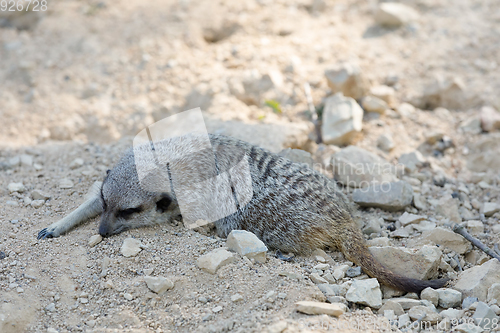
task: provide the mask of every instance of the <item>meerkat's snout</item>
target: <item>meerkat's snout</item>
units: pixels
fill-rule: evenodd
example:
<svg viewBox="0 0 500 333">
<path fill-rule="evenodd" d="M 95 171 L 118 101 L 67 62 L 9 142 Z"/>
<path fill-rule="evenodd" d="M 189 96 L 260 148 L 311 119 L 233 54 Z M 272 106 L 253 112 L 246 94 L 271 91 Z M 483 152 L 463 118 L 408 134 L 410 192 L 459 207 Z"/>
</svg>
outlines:
<svg viewBox="0 0 500 333">
<path fill-rule="evenodd" d="M 113 213 L 107 212 L 106 211 L 102 214 L 101 221 L 99 227 L 99 234 L 103 237 L 107 237 L 112 235 L 115 234 L 114 229 L 116 218 Z"/>
</svg>

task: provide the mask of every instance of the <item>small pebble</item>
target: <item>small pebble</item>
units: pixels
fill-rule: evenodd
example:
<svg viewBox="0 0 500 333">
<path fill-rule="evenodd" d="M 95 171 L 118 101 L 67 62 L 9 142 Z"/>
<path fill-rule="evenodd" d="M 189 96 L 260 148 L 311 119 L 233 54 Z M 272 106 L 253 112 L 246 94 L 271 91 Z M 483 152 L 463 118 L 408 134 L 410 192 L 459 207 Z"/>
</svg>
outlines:
<svg viewBox="0 0 500 333">
<path fill-rule="evenodd" d="M 90 237 L 88 244 L 91 247 L 93 247 L 100 243 L 102 240 L 102 236 L 98 234 Z"/>
<path fill-rule="evenodd" d="M 59 187 L 62 189 L 69 189 L 73 187 L 74 185 L 74 184 L 70 179 L 64 178 L 65 179 L 61 179 L 61 181 L 59 183 Z"/>
</svg>

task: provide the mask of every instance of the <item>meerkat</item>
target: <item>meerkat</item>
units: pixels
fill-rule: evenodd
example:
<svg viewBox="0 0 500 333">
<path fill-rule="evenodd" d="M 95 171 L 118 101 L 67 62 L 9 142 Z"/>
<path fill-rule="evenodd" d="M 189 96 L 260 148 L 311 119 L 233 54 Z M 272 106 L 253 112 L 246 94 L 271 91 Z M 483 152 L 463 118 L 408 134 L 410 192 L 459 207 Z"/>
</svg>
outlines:
<svg viewBox="0 0 500 333">
<path fill-rule="evenodd" d="M 202 139 L 194 135 L 163 140 L 155 144 L 156 154 L 177 154 L 191 149 L 196 158 L 179 158 L 168 165 L 168 180 L 161 185 L 167 190 L 153 189 L 159 182 L 152 177 L 153 190 L 141 183 L 136 165 L 138 157 L 136 150 L 130 149 L 107 175 L 101 184 L 95 184 L 88 199 L 80 207 L 63 219 L 40 231 L 38 238 L 58 237 L 80 223 L 102 213 L 99 232 L 104 238 L 130 229 L 184 219 L 190 214 L 195 214 L 190 218 L 196 218 L 196 212 L 200 211 L 204 214 L 210 214 L 214 206 L 205 204 L 224 191 L 219 188 L 211 188 L 200 195 L 196 192 L 210 180 L 232 168 L 241 161 L 246 162 L 251 180 L 237 175 L 230 181 L 233 201 L 231 205 L 237 204 L 235 209 L 220 208 L 228 213 L 214 221 L 217 234 L 224 239 L 233 230 L 246 230 L 252 232 L 270 248 L 286 252 L 304 254 L 319 248 L 337 248 L 351 261 L 360 266 L 366 274 L 377 279 L 383 284 L 408 292 L 419 292 L 428 287 L 439 288 L 446 284 L 447 279 L 425 281 L 409 278 L 393 273 L 374 258 L 368 249 L 360 229 L 355 221 L 355 207 L 328 177 L 304 164 L 294 163 L 288 159 L 243 141 L 221 135 L 209 134 L 211 150 L 196 150 Z M 239 187 L 247 190 L 244 194 L 233 193 Z M 149 149 L 146 144 L 142 149 Z M 195 199 L 189 200 L 192 195 Z"/>
</svg>

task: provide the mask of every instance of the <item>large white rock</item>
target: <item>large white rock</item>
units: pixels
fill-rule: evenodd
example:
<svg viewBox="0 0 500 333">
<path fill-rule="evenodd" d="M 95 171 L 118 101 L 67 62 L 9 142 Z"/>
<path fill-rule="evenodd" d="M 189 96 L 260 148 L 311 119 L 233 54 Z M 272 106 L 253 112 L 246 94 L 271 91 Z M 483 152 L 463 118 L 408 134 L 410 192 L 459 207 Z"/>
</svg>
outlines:
<svg viewBox="0 0 500 333">
<path fill-rule="evenodd" d="M 235 261 L 236 259 L 233 253 L 229 252 L 224 248 L 219 248 L 214 250 L 213 250 L 206 254 L 201 256 L 197 260 L 197 264 L 199 268 L 209 273 L 214 274 L 221 267 Z"/>
<path fill-rule="evenodd" d="M 375 21 L 379 24 L 384 26 L 393 27 L 398 27 L 412 22 L 418 20 L 419 16 L 418 12 L 412 8 L 406 5 L 400 3 L 388 2 L 379 4 L 379 5 L 375 14 Z"/>
<path fill-rule="evenodd" d="M 332 160 L 334 171 L 334 176 L 336 180 L 344 185 L 352 187 L 365 187 L 373 183 L 391 182 L 398 181 L 392 164 L 376 155 L 368 151 L 356 146 L 349 146 L 341 150 L 333 155 Z"/>
<path fill-rule="evenodd" d="M 341 64 L 325 71 L 325 75 L 329 88 L 335 93 L 342 93 L 344 96 L 353 98 L 358 100 L 365 95 L 367 88 L 367 83 L 362 74 L 358 65 L 346 63 L 345 64 Z"/>
<path fill-rule="evenodd" d="M 476 297 L 481 301 L 486 301 L 489 288 L 495 283 L 500 283 L 500 262 L 496 259 L 491 259 L 479 266 L 475 266 L 462 272 L 459 276 L 454 288 L 462 292 L 463 297 Z"/>
<path fill-rule="evenodd" d="M 174 287 L 174 283 L 171 280 L 164 277 L 158 277 L 146 276 L 145 275 L 144 280 L 146 283 L 148 288 L 152 291 L 158 294 L 161 294 L 168 290 L 172 289 Z"/>
<path fill-rule="evenodd" d="M 313 301 L 300 301 L 295 303 L 297 307 L 297 311 L 307 314 L 315 315 L 326 314 L 332 316 L 339 317 L 347 311 L 347 306 L 341 303 L 332 303 L 332 304 Z"/>
<path fill-rule="evenodd" d="M 443 246 L 456 252 L 460 254 L 464 254 L 472 249 L 471 243 L 467 241 L 464 237 L 450 230 L 440 227 L 438 227 L 433 230 L 423 232 L 422 236 L 424 240 L 430 241 L 437 245 Z"/>
<path fill-rule="evenodd" d="M 370 247 L 369 250 L 375 258 L 390 270 L 398 274 L 412 278 L 423 280 L 431 279 L 437 276 L 439 266 L 441 261 L 442 253 L 440 249 L 434 246 L 425 245 L 420 249 L 411 249 L 400 247 Z"/>
<path fill-rule="evenodd" d="M 323 112 L 322 127 L 322 135 L 324 144 L 345 145 L 349 144 L 357 132 L 358 134 L 362 129 L 363 110 L 353 98 L 343 96 L 341 92 L 326 99 Z"/>
<path fill-rule="evenodd" d="M 133 238 L 126 238 L 123 243 L 121 248 L 121 252 L 123 256 L 128 257 L 132 257 L 137 255 L 142 249 L 141 246 L 142 246 L 141 241 Z"/>
<path fill-rule="evenodd" d="M 456 290 L 448 288 L 441 288 L 437 290 L 437 291 L 439 295 L 439 305 L 443 308 L 452 308 L 457 307 L 461 305 L 462 297 L 462 293 Z"/>
<path fill-rule="evenodd" d="M 262 241 L 254 234 L 250 232 L 243 230 L 233 230 L 227 237 L 226 245 L 228 249 L 236 252 L 241 255 L 245 256 L 256 261 L 263 264 L 266 260 L 266 253 L 268 249 Z"/>
<path fill-rule="evenodd" d="M 345 297 L 349 301 L 355 303 L 366 305 L 376 309 L 380 308 L 382 305 L 382 293 L 377 279 L 371 278 L 372 279 L 360 280 L 354 280 L 351 286 L 347 292 Z"/>
<path fill-rule="evenodd" d="M 420 297 L 422 300 L 426 300 L 432 303 L 435 307 L 438 306 L 439 300 L 439 293 L 435 289 L 428 287 L 422 291 Z"/>
</svg>

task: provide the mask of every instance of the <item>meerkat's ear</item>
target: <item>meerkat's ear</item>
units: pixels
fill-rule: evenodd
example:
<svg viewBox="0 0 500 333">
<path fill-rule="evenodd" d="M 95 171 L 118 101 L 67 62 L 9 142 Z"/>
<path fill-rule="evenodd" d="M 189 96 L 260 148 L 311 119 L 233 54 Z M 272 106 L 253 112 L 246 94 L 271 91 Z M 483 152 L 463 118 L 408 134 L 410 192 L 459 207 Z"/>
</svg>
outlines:
<svg viewBox="0 0 500 333">
<path fill-rule="evenodd" d="M 109 168 L 106 172 L 106 176 L 107 175 L 109 174 L 111 170 Z"/>
<path fill-rule="evenodd" d="M 163 213 L 163 212 L 167 211 L 169 207 L 172 202 L 173 201 L 171 196 L 167 193 L 165 192 L 161 194 L 160 198 L 156 203 L 157 210 Z"/>
</svg>

